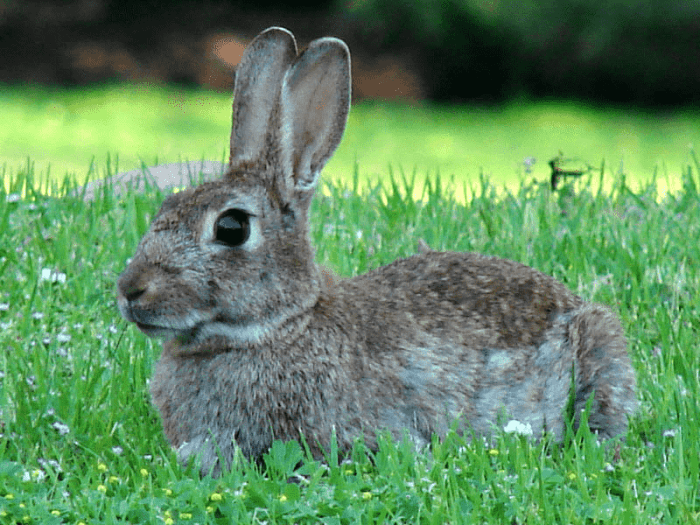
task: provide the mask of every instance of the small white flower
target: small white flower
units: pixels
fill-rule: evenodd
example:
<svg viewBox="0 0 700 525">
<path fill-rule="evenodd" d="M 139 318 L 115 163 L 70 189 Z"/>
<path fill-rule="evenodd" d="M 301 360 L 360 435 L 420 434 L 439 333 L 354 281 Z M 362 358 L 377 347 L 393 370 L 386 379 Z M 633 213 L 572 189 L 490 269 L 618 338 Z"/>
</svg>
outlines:
<svg viewBox="0 0 700 525">
<path fill-rule="evenodd" d="M 110 325 L 108 329 L 110 333 L 115 334 L 119 333 L 118 332 L 118 330 L 116 326 L 114 325 Z"/>
<path fill-rule="evenodd" d="M 0 311 L 7 311 L 9 308 L 9 303 L 0 303 Z"/>
<path fill-rule="evenodd" d="M 53 459 L 46 460 L 42 458 L 38 459 L 39 464 L 45 469 L 48 468 L 52 469 L 55 472 L 62 472 L 62 469 L 58 461 L 57 461 Z"/>
<path fill-rule="evenodd" d="M 116 455 L 121 455 L 123 452 L 123 448 L 119 446 L 116 446 L 112 447 L 112 452 Z"/>
<path fill-rule="evenodd" d="M 243 497 L 245 495 L 245 491 L 243 486 L 237 490 L 234 490 L 232 493 L 233 496 L 237 498 Z"/>
<path fill-rule="evenodd" d="M 43 470 L 37 468 L 31 471 L 25 471 L 22 479 L 24 482 L 31 481 L 41 482 L 45 479 L 46 475 Z"/>
<path fill-rule="evenodd" d="M 677 435 L 677 430 L 675 429 L 668 429 L 663 432 L 663 437 L 675 437 L 676 433 Z"/>
<path fill-rule="evenodd" d="M 52 424 L 52 427 L 57 430 L 60 435 L 64 435 L 70 432 L 70 428 L 65 424 L 57 421 Z"/>
<path fill-rule="evenodd" d="M 32 318 L 36 320 L 38 320 L 43 319 L 44 315 L 44 313 L 42 312 L 33 312 L 32 314 Z"/>
<path fill-rule="evenodd" d="M 519 435 L 530 436 L 534 433 L 529 422 L 524 424 L 516 420 L 510 420 L 504 428 L 504 432 L 509 433 L 514 433 Z"/>
<path fill-rule="evenodd" d="M 66 343 L 70 341 L 71 339 L 71 335 L 62 332 L 57 335 L 56 338 L 59 343 Z"/>
<path fill-rule="evenodd" d="M 66 274 L 64 273 L 55 271 L 49 268 L 43 268 L 41 272 L 40 282 L 46 281 L 51 282 L 57 282 L 61 284 L 66 283 Z"/>
<path fill-rule="evenodd" d="M 20 201 L 22 196 L 18 193 L 11 193 L 13 194 L 8 194 L 6 197 L 6 202 L 9 203 L 15 203 Z"/>
<path fill-rule="evenodd" d="M 0 331 L 4 331 L 9 329 L 11 327 L 12 323 L 10 322 L 1 322 L 0 325 Z"/>
</svg>

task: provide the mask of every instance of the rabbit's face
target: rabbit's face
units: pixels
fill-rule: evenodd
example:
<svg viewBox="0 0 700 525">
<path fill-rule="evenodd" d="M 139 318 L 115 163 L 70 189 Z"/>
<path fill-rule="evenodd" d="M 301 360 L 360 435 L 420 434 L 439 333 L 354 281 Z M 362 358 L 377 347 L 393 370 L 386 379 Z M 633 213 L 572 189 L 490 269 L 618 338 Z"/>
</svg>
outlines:
<svg viewBox="0 0 700 525">
<path fill-rule="evenodd" d="M 236 346 L 260 343 L 275 329 L 314 304 L 319 295 L 319 274 L 313 262 L 313 252 L 308 239 L 306 206 L 293 206 L 284 199 L 281 192 L 256 182 L 247 183 L 247 176 L 229 174 L 225 180 L 213 182 L 169 196 L 141 241 L 135 255 L 118 281 L 118 305 L 123 316 L 148 335 L 178 340 L 182 349 L 213 337 L 222 337 Z"/>
<path fill-rule="evenodd" d="M 204 348 L 253 346 L 288 338 L 289 330 L 302 330 L 311 317 L 311 311 L 321 292 L 321 275 L 313 261 L 313 252 L 308 237 L 308 208 L 322 169 L 341 141 L 350 105 L 350 56 L 346 44 L 334 38 L 317 39 L 300 55 L 291 32 L 274 27 L 257 37 L 247 48 L 237 69 L 234 97 L 229 172 L 221 179 L 168 197 L 144 236 L 132 261 L 118 280 L 118 304 L 123 316 L 149 335 L 170 338 L 181 352 L 205 352 Z"/>
</svg>

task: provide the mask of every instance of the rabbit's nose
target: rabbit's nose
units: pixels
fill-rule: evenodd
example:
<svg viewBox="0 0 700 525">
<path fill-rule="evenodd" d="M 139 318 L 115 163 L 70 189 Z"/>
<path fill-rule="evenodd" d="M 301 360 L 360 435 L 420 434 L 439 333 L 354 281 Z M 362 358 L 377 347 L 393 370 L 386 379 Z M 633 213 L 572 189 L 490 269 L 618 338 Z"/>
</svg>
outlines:
<svg viewBox="0 0 700 525">
<path fill-rule="evenodd" d="M 128 302 L 133 302 L 143 295 L 146 289 L 145 287 L 129 287 L 121 292 Z"/>
<path fill-rule="evenodd" d="M 130 265 L 118 279 L 117 284 L 118 294 L 129 302 L 137 301 L 148 289 L 148 281 L 143 270 L 135 269 Z"/>
</svg>

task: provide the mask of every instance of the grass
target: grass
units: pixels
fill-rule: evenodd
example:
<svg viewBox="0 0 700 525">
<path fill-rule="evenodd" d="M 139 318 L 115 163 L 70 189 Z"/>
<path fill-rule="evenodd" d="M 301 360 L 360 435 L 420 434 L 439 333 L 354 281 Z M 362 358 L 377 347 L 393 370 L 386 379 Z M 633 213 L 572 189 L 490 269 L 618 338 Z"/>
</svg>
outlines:
<svg viewBox="0 0 700 525">
<path fill-rule="evenodd" d="M 629 185 L 638 190 L 655 177 L 659 192 L 681 189 L 676 174 L 691 161 L 690 150 L 700 144 L 700 120 L 695 109 L 659 112 L 638 112 L 559 101 L 517 102 L 497 107 L 414 105 L 366 102 L 353 105 L 344 141 L 324 172 L 327 180 L 349 184 L 357 162 L 362 186 L 367 188 L 386 178 L 388 163 L 398 172 L 441 174 L 444 181 L 453 176 L 460 182 L 476 181 L 483 172 L 496 187 L 505 184 L 515 192 L 523 180 L 545 180 L 551 175 L 547 162 L 559 154 L 579 159 L 578 164 L 599 166 L 604 158 L 611 173 L 626 173 Z M 33 158 L 36 173 L 50 172 L 51 177 L 59 181 L 65 173 L 73 173 L 82 183 L 86 177 L 101 177 L 107 157 L 123 171 L 160 163 L 203 159 L 215 160 L 226 159 L 231 115 L 231 95 L 204 91 L 185 91 L 140 84 L 104 86 L 91 89 L 62 90 L 57 88 L 0 86 L 0 120 L 16 124 L 0 127 L 0 164 L 12 169 Z M 529 169 L 524 163 L 528 159 L 537 159 Z"/>
<path fill-rule="evenodd" d="M 381 439 L 379 451 L 370 454 L 358 442 L 349 461 L 340 462 L 332 448 L 325 463 L 309 460 L 300 444 L 276 442 L 261 467 L 240 459 L 222 479 L 199 478 L 192 468 L 182 469 L 163 437 L 157 413 L 149 402 L 148 381 L 160 348 L 119 317 L 115 303 L 115 282 L 163 197 L 154 189 L 116 199 L 107 194 L 90 204 L 71 197 L 56 198 L 69 188 L 53 185 L 51 197 L 37 191 L 51 185 L 23 167 L 5 175 L 10 191 L 0 195 L 0 523 L 166 523 L 484 523 L 491 524 L 694 523 L 700 520 L 700 375 L 700 295 L 700 216 L 699 165 L 684 169 L 680 191 L 661 197 L 652 183 L 638 191 L 628 188 L 623 177 L 614 178 L 610 193 L 590 192 L 592 180 L 576 181 L 553 194 L 546 183 L 523 184 L 515 191 L 499 191 L 483 178 L 466 207 L 441 185 L 431 182 L 418 201 L 406 198 L 417 182 L 395 177 L 393 182 L 359 191 L 357 178 L 346 185 L 333 184 L 313 202 L 313 234 L 318 261 L 350 276 L 415 252 L 420 237 L 434 249 L 473 250 L 518 260 L 554 275 L 587 299 L 611 304 L 621 314 L 638 379 L 641 408 L 632 420 L 626 443 L 601 448 L 584 428 L 561 446 L 504 433 L 488 443 L 453 435 L 434 443 L 430 453 L 416 453 L 410 444 Z"/>
</svg>

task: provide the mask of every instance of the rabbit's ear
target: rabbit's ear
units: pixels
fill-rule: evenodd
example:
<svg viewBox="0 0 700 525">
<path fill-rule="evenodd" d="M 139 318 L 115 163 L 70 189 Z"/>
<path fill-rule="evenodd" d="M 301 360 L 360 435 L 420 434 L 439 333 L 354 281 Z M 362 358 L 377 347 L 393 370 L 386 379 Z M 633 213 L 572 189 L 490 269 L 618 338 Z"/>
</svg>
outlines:
<svg viewBox="0 0 700 525">
<path fill-rule="evenodd" d="M 283 80 L 280 102 L 281 124 L 281 143 L 280 160 L 286 176 L 292 175 L 291 187 L 303 191 L 313 190 L 318 182 L 320 172 L 339 144 L 346 124 L 350 103 L 350 53 L 344 42 L 335 38 L 322 38 L 312 42 L 288 71 Z"/>
<path fill-rule="evenodd" d="M 233 124 L 230 148 L 230 165 L 257 160 L 264 155 L 263 149 L 268 132 L 275 124 L 272 120 L 272 114 L 277 105 L 283 77 L 297 56 L 296 42 L 291 32 L 279 27 L 271 27 L 260 34 L 247 46 L 236 72 L 233 107 Z"/>
</svg>

